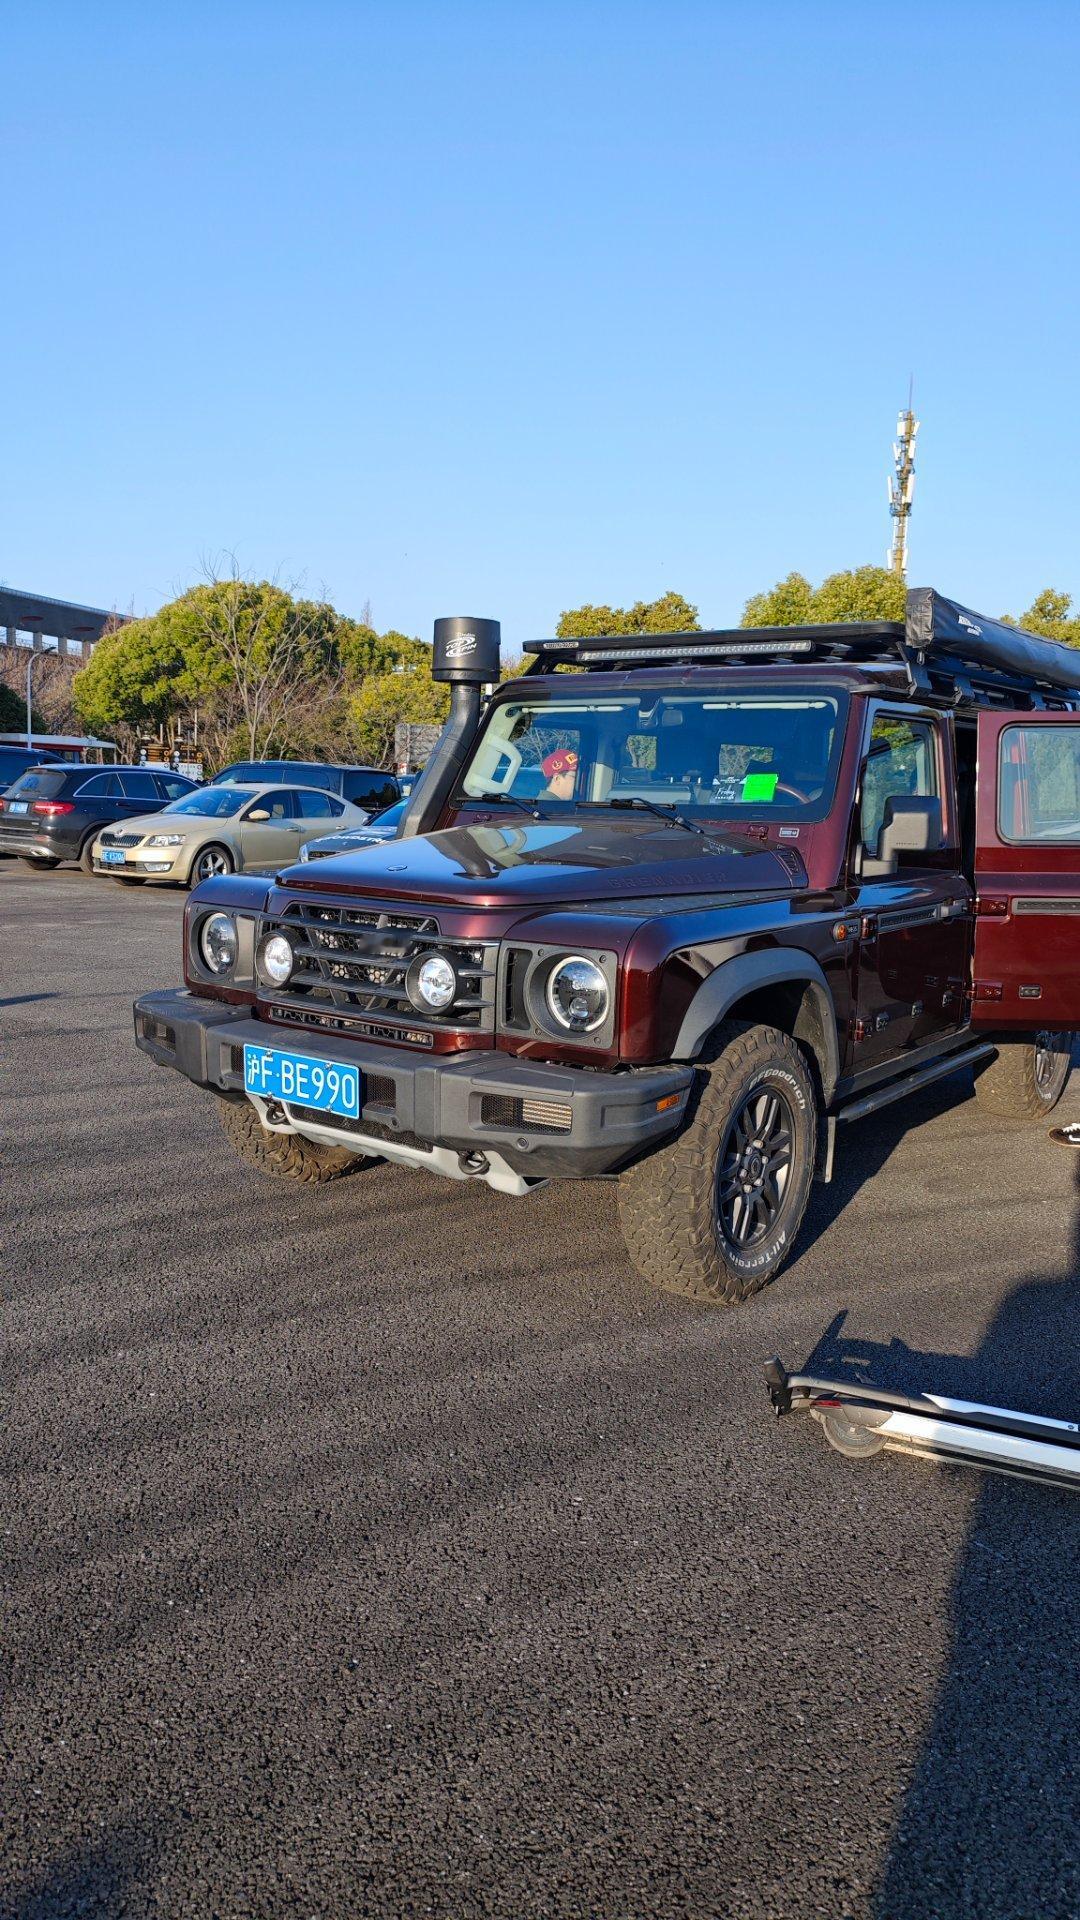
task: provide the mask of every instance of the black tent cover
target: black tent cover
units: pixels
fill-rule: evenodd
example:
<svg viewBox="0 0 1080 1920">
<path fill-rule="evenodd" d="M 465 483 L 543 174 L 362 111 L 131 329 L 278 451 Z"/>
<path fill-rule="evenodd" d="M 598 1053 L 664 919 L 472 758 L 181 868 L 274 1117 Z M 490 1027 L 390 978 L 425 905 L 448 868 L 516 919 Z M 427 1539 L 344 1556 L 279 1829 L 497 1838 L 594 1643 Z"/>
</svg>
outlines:
<svg viewBox="0 0 1080 1920">
<path fill-rule="evenodd" d="M 906 597 L 905 638 L 910 645 L 929 655 L 938 649 L 964 661 L 1013 676 L 1019 674 L 1044 685 L 1074 693 L 1080 691 L 1080 650 L 1033 635 L 959 606 L 929 587 L 909 590 Z"/>
</svg>

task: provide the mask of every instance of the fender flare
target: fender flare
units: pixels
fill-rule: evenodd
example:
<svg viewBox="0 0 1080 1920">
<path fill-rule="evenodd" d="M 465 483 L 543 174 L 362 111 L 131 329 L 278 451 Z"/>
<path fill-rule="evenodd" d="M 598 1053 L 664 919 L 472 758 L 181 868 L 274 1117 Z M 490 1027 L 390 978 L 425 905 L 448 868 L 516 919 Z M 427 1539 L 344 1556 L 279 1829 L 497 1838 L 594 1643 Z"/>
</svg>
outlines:
<svg viewBox="0 0 1080 1920">
<path fill-rule="evenodd" d="M 813 1032 L 800 1034 L 813 1051 L 819 1067 L 826 1104 L 830 1101 L 840 1072 L 839 1047 L 835 1006 L 823 969 L 810 953 L 800 949 L 775 948 L 744 953 L 719 964 L 700 985 L 684 1016 L 671 1054 L 674 1060 L 696 1059 L 706 1041 L 734 1004 L 749 994 L 774 984 L 802 983 L 811 999 Z"/>
</svg>

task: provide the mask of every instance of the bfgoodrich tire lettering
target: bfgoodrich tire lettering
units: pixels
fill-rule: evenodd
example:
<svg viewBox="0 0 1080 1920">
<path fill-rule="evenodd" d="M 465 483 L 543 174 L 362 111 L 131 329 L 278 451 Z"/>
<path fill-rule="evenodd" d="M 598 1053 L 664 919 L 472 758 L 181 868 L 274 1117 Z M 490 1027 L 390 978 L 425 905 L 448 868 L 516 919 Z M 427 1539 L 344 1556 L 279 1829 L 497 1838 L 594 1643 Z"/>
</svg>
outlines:
<svg viewBox="0 0 1080 1920">
<path fill-rule="evenodd" d="M 296 1179 L 308 1183 L 323 1183 L 353 1172 L 365 1163 L 365 1156 L 313 1143 L 298 1135 L 277 1133 L 265 1128 L 254 1105 L 249 1100 L 232 1101 L 222 1099 L 219 1103 L 219 1115 L 227 1137 L 241 1158 L 260 1172 L 279 1177 Z"/>
<path fill-rule="evenodd" d="M 672 1143 L 623 1173 L 618 1185 L 619 1221 L 628 1252 L 641 1273 L 660 1288 L 706 1304 L 737 1304 L 772 1280 L 792 1251 L 808 1202 L 816 1154 L 817 1099 L 811 1074 L 800 1048 L 787 1034 L 769 1027 L 729 1020 L 716 1029 L 688 1124 Z M 747 1195 L 761 1195 L 747 1214 Z"/>
</svg>

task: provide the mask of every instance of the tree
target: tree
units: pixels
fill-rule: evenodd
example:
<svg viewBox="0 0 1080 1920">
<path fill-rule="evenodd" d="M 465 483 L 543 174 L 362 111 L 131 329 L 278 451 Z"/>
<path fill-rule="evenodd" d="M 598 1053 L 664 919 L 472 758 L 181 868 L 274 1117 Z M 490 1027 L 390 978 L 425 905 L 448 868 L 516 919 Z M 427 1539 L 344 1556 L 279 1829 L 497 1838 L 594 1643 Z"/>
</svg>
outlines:
<svg viewBox="0 0 1080 1920">
<path fill-rule="evenodd" d="M 555 633 L 561 638 L 579 638 L 599 636 L 626 636 L 644 633 L 700 631 L 698 610 L 676 592 L 670 592 L 651 602 L 638 601 L 627 609 L 588 605 L 566 611 L 561 616 Z"/>
<path fill-rule="evenodd" d="M 372 764 L 383 764 L 392 758 L 396 726 L 400 722 L 442 725 L 449 711 L 450 687 L 431 679 L 429 666 L 423 665 L 402 671 L 369 675 L 349 702 L 350 733 L 360 760 Z"/>
<path fill-rule="evenodd" d="M 1003 616 L 1008 623 L 1070 646 L 1080 647 L 1080 616 L 1071 616 L 1072 596 L 1049 588 L 1038 594 L 1029 609 L 1016 620 L 1011 616 Z"/>
<path fill-rule="evenodd" d="M 748 627 L 882 620 L 903 621 L 906 589 L 903 578 L 883 568 L 866 566 L 829 575 L 816 590 L 801 574 L 793 572 L 769 591 L 751 597 L 746 603 L 741 624 Z"/>
</svg>

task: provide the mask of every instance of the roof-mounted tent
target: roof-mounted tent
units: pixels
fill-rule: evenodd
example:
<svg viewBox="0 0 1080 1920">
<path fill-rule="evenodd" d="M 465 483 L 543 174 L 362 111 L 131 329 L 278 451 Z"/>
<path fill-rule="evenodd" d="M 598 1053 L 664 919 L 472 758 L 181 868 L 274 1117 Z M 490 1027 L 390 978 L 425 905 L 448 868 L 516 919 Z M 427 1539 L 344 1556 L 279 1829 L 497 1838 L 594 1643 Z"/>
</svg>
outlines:
<svg viewBox="0 0 1080 1920">
<path fill-rule="evenodd" d="M 931 588 L 908 591 L 905 622 L 849 622 L 799 626 L 727 629 L 702 632 L 542 639 L 526 643 L 525 651 L 535 656 L 525 673 L 545 673 L 563 662 L 589 670 L 615 666 L 724 664 L 732 666 L 792 662 L 844 662 L 905 667 L 912 695 L 960 704 L 1080 705 L 1080 651 L 961 608 Z"/>
</svg>

